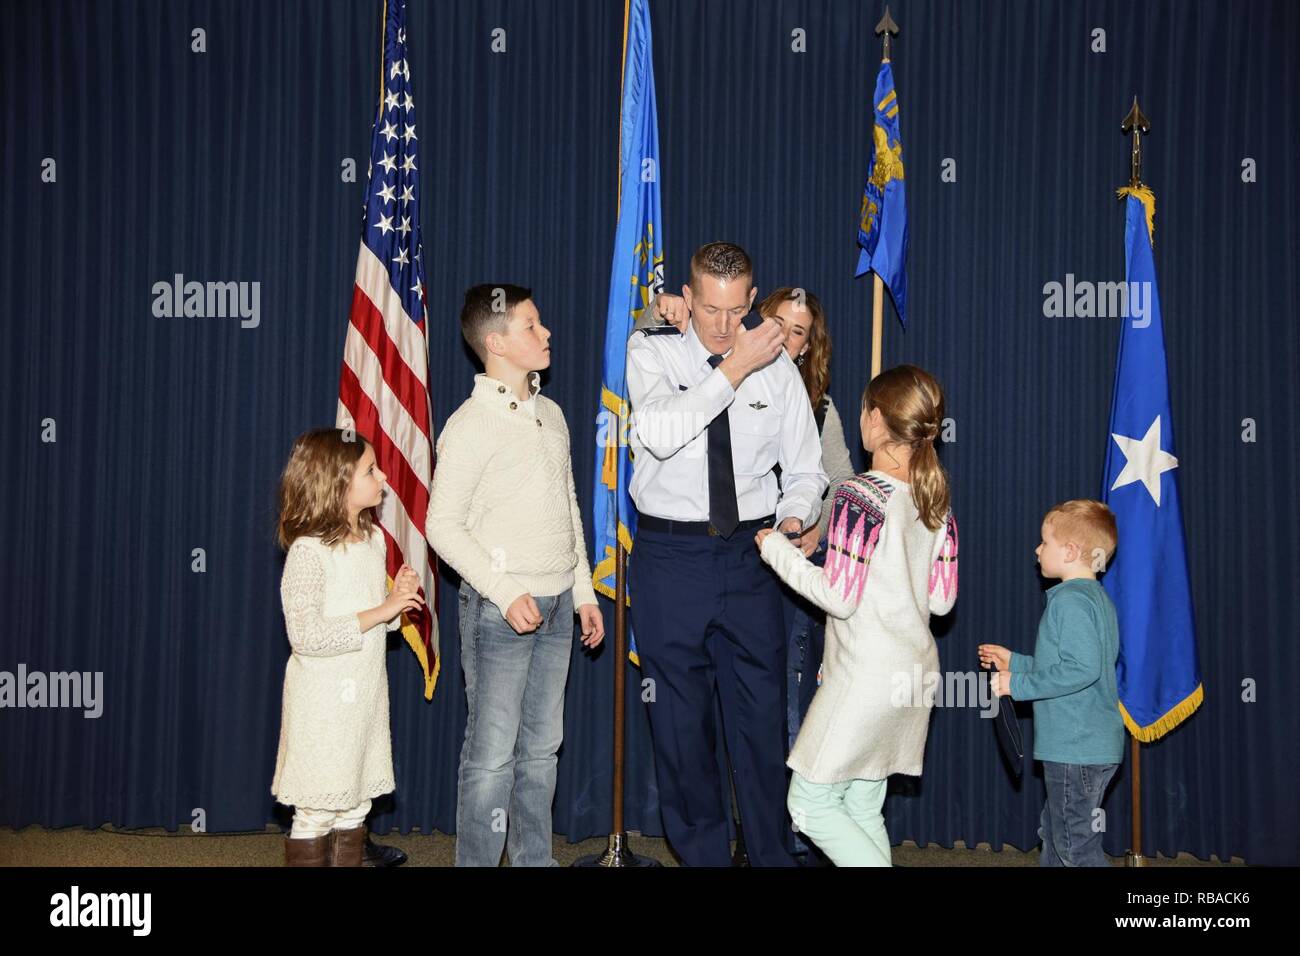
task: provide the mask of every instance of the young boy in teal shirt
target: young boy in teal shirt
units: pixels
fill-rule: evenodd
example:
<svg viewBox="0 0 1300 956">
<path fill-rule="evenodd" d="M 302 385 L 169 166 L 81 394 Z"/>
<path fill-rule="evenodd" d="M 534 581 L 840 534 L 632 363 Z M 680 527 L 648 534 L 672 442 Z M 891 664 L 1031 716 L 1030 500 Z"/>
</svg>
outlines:
<svg viewBox="0 0 1300 956">
<path fill-rule="evenodd" d="M 1124 732 L 1116 685 L 1116 665 L 1119 647 L 1116 608 L 1097 579 L 1116 548 L 1117 530 L 1113 514 L 1103 502 L 1088 500 L 1071 500 L 1056 506 L 1044 517 L 1037 554 L 1042 575 L 1062 582 L 1049 589 L 1032 658 L 989 643 L 978 647 L 982 666 L 998 666 L 990 682 L 995 695 L 1034 701 L 1034 758 L 1043 763 L 1047 794 L 1038 832 L 1043 841 L 1040 866 L 1109 866 L 1101 846 L 1103 827 L 1099 808 L 1107 786 L 1122 759 Z"/>
</svg>

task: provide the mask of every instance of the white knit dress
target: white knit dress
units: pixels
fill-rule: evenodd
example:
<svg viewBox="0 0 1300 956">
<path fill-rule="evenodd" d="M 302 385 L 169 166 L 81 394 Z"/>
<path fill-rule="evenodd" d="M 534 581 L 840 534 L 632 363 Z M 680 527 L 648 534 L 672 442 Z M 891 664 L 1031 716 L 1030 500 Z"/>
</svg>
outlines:
<svg viewBox="0 0 1300 956">
<path fill-rule="evenodd" d="M 347 810 L 368 799 L 394 790 L 385 653 L 385 632 L 399 628 L 401 617 L 361 633 L 357 613 L 381 605 L 387 596 L 384 538 L 376 526 L 369 541 L 327 548 L 317 536 L 301 537 L 290 545 L 281 581 L 281 594 L 287 633 L 292 650 L 286 669 L 283 690 L 281 732 L 271 791 L 282 804 L 318 809 Z"/>
<path fill-rule="evenodd" d="M 762 557 L 788 585 L 828 613 L 822 679 L 786 764 L 811 783 L 829 784 L 858 779 L 880 780 L 894 773 L 920 776 L 932 701 L 922 692 L 929 673 L 940 671 L 937 649 L 929 628 L 930 613 L 945 614 L 954 606 L 957 590 L 957 528 L 951 512 L 934 532 L 921 521 L 908 484 L 875 469 L 847 480 L 836 493 L 828 534 L 828 552 L 824 570 L 808 562 L 798 548 L 780 534 L 769 534 L 762 547 Z M 907 692 L 900 705 L 899 690 Z"/>
</svg>

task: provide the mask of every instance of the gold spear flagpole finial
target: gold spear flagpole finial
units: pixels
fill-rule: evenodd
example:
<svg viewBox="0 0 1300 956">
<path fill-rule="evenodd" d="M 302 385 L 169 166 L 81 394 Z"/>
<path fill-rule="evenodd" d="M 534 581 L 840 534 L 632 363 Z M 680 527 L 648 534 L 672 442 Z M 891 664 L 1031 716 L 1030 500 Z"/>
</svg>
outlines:
<svg viewBox="0 0 1300 956">
<path fill-rule="evenodd" d="M 1153 191 L 1142 182 L 1142 135 L 1149 135 L 1151 127 L 1149 119 L 1142 113 L 1136 95 L 1130 109 L 1120 125 L 1123 134 L 1132 136 L 1130 181 L 1128 185 L 1117 190 L 1117 197 L 1133 196 L 1143 203 L 1146 213 L 1148 236 L 1154 243 L 1154 223 L 1155 197 Z"/>
<path fill-rule="evenodd" d="M 899 35 L 899 27 L 891 17 L 888 5 L 886 5 L 884 15 L 875 28 L 875 34 L 879 36 L 883 34 L 883 43 L 882 62 L 890 62 L 890 56 L 891 36 Z"/>
<path fill-rule="evenodd" d="M 1136 94 L 1130 110 L 1123 120 L 1121 126 L 1122 133 L 1126 135 L 1132 135 L 1131 168 L 1130 186 L 1135 188 L 1142 185 L 1141 176 L 1141 136 L 1150 132 L 1150 123 L 1147 117 L 1141 112 Z"/>
</svg>

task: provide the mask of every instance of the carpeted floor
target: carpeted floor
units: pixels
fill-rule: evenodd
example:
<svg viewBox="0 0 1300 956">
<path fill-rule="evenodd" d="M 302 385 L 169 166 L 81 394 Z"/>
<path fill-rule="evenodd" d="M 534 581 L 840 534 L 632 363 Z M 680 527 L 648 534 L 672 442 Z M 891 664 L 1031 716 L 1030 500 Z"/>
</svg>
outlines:
<svg viewBox="0 0 1300 956">
<path fill-rule="evenodd" d="M 18 831 L 0 827 L 0 866 L 280 866 L 283 861 L 282 835 L 278 829 L 270 828 L 264 833 L 206 835 L 186 832 L 169 833 L 162 829 L 128 830 L 70 828 L 51 830 L 33 826 Z M 980 867 L 985 866 L 1037 866 L 1038 850 L 1025 852 L 1009 847 L 995 853 L 985 844 L 971 850 L 960 844 L 951 849 L 933 845 L 922 848 L 907 842 L 893 850 L 893 863 L 898 866 Z M 410 858 L 406 866 L 451 866 L 454 858 L 454 837 L 437 832 L 428 837 L 414 832 L 406 836 L 396 833 L 380 836 L 378 841 L 400 847 Z M 572 845 L 558 836 L 554 842 L 554 855 L 561 865 L 568 865 L 583 855 L 602 853 L 607 843 L 603 837 Z M 628 838 L 633 852 L 671 866 L 677 865 L 663 840 L 632 835 Z M 1217 859 L 1203 862 L 1186 853 L 1174 858 L 1157 857 L 1146 862 L 1151 866 L 1225 866 Z M 1243 861 L 1235 857 L 1230 864 L 1241 865 Z M 1115 858 L 1113 865 L 1123 865 L 1123 859 Z"/>
</svg>

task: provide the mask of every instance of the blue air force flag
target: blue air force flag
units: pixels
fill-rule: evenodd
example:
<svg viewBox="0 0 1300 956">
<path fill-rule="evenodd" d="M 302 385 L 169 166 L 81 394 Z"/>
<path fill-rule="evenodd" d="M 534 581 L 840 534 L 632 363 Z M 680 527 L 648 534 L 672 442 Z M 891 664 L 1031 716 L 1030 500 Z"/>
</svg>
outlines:
<svg viewBox="0 0 1300 956">
<path fill-rule="evenodd" d="M 1158 739 L 1192 713 L 1203 699 L 1195 637 L 1194 619 L 1177 480 L 1179 462 L 1175 452 L 1164 338 L 1152 249 L 1154 196 L 1146 186 L 1119 190 L 1126 198 L 1126 253 L 1128 306 L 1121 330 L 1113 394 L 1102 497 L 1116 516 L 1120 543 L 1102 582 L 1117 607 L 1120 641 L 1117 682 L 1123 719 L 1132 735 L 1143 742 Z"/>
</svg>

